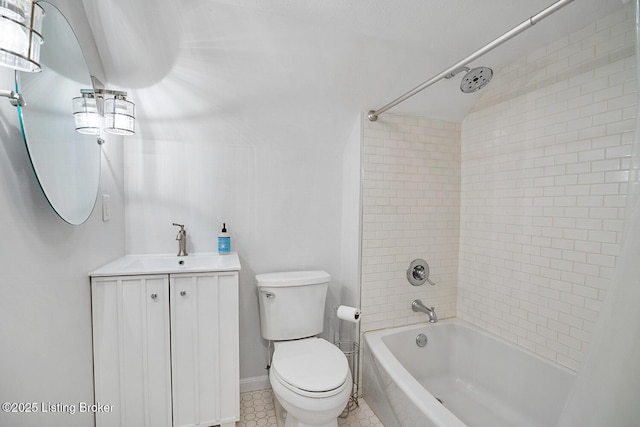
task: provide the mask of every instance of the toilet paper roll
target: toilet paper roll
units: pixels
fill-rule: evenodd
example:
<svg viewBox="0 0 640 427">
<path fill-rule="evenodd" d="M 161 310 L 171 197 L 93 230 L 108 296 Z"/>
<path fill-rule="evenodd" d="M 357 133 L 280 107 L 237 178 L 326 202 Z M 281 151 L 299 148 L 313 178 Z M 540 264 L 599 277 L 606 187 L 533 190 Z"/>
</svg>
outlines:
<svg viewBox="0 0 640 427">
<path fill-rule="evenodd" d="M 337 308 L 337 317 L 340 319 L 355 323 L 359 323 L 361 316 L 361 312 L 359 308 L 341 305 Z"/>
</svg>

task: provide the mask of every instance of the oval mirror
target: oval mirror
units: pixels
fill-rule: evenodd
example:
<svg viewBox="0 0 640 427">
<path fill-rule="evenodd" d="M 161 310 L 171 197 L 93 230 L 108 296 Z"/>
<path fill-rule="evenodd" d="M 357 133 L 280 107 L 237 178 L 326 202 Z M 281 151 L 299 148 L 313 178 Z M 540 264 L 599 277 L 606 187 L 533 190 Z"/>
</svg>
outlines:
<svg viewBox="0 0 640 427">
<path fill-rule="evenodd" d="M 46 13 L 42 26 L 44 42 L 41 51 L 41 72 L 31 73 L 16 71 L 16 92 L 22 93 L 27 105 L 17 108 L 22 132 L 33 168 L 39 183 L 50 205 L 63 220 L 74 225 L 83 224 L 89 217 L 95 204 L 99 188 L 101 153 L 95 136 L 81 134 L 75 131 L 75 122 L 73 114 L 72 99 L 81 95 L 81 89 L 92 89 L 91 78 L 77 38 L 63 14 L 49 2 L 39 1 Z"/>
</svg>

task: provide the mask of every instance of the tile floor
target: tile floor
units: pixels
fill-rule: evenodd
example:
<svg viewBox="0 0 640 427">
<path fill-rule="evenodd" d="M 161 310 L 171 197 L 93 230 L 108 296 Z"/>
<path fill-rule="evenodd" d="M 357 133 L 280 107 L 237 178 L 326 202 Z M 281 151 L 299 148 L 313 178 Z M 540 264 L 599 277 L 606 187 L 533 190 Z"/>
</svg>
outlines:
<svg viewBox="0 0 640 427">
<path fill-rule="evenodd" d="M 273 398 L 271 390 L 266 390 L 250 391 L 241 394 L 240 406 L 240 420 L 235 427 L 277 427 Z M 338 423 L 339 427 L 384 427 L 363 399 L 359 399 L 359 407 L 351 411 L 347 418 L 338 418 Z"/>
</svg>

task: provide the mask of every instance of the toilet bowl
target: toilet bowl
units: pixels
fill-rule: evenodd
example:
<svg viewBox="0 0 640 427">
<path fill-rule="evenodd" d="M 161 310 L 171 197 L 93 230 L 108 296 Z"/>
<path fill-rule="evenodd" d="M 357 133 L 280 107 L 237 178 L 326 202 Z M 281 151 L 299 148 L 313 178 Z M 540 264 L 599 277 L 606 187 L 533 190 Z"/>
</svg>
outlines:
<svg viewBox="0 0 640 427">
<path fill-rule="evenodd" d="M 337 427 L 337 416 L 343 411 L 349 399 L 352 389 L 351 375 L 345 355 L 337 347 L 323 339 L 313 337 L 300 340 L 280 342 L 276 343 L 269 376 L 272 389 L 277 400 L 287 412 L 285 427 Z"/>
<path fill-rule="evenodd" d="M 293 271 L 255 275 L 259 298 L 261 336 L 274 343 L 274 351 L 269 372 L 269 377 L 274 395 L 279 403 L 287 412 L 285 427 L 337 427 L 337 418 L 346 406 L 351 395 L 353 383 L 347 358 L 337 346 L 315 336 L 323 332 L 325 301 L 331 275 L 323 271 Z"/>
</svg>

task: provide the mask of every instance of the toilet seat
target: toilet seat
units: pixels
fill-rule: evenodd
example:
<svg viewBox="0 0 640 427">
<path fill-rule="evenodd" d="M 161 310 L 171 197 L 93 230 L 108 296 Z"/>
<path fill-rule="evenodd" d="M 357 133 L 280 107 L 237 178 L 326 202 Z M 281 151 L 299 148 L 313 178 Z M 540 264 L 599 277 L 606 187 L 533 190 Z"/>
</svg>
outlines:
<svg viewBox="0 0 640 427">
<path fill-rule="evenodd" d="M 350 379 L 350 373 L 346 356 L 334 345 L 323 339 L 313 337 L 299 340 L 280 342 L 276 343 L 275 350 L 271 366 L 271 374 L 285 387 L 299 394 L 310 397 L 328 397 L 339 393 L 347 386 Z"/>
</svg>

